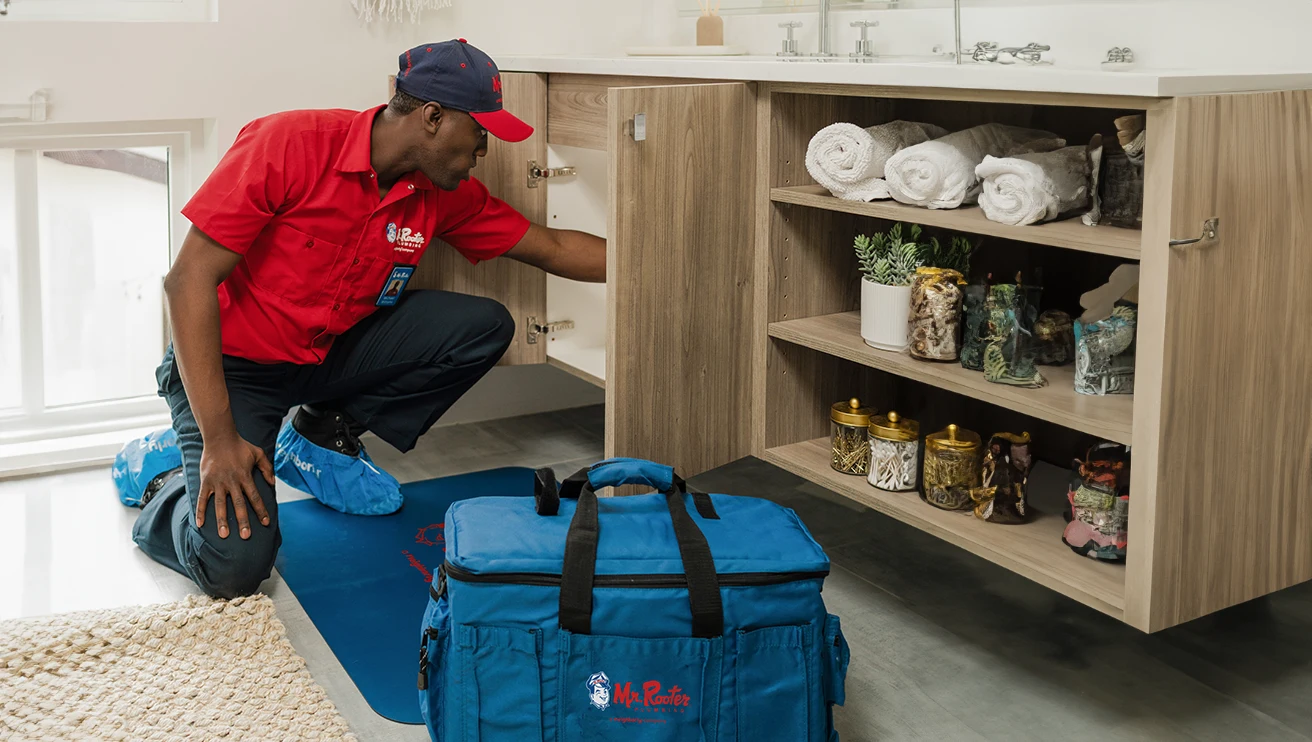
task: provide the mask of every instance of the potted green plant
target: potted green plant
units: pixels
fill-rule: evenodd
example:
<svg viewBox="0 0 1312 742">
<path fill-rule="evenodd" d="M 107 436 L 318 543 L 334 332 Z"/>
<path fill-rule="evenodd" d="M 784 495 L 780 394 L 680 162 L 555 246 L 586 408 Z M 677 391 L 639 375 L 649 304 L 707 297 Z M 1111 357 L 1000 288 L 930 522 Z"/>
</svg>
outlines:
<svg viewBox="0 0 1312 742">
<path fill-rule="evenodd" d="M 940 243 L 937 237 L 931 238 L 925 249 L 923 256 L 925 265 L 939 268 L 955 270 L 968 280 L 970 276 L 971 257 L 978 246 L 967 237 L 960 235 L 954 235 L 947 244 Z"/>
<path fill-rule="evenodd" d="M 863 276 L 861 298 L 861 334 L 866 344 L 879 349 L 893 351 L 904 351 L 908 344 L 908 318 L 912 277 L 924 261 L 924 249 L 919 241 L 921 226 L 913 225 L 904 230 L 904 224 L 897 223 L 885 233 L 876 233 L 869 236 L 859 235 L 855 238 L 854 247 Z"/>
</svg>

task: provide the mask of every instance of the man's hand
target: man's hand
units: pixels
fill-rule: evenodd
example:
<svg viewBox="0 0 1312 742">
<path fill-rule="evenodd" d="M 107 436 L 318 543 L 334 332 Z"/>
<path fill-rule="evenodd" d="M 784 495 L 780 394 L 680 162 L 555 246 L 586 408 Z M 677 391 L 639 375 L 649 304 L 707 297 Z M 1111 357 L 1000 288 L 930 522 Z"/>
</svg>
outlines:
<svg viewBox="0 0 1312 742">
<path fill-rule="evenodd" d="M 557 276 L 584 282 L 604 282 L 606 278 L 606 241 L 602 238 L 580 231 L 550 229 L 533 223 L 526 234 L 516 246 L 506 253 L 507 257 L 542 269 Z"/>
<path fill-rule="evenodd" d="M 193 226 L 164 282 L 170 317 L 173 324 L 175 360 L 191 409 L 201 433 L 204 446 L 200 464 L 201 483 L 195 518 L 197 527 L 204 526 L 207 503 L 213 497 L 218 531 L 221 538 L 228 537 L 227 501 L 231 497 L 242 539 L 249 539 L 251 534 L 247 506 L 248 501 L 266 527 L 270 523 L 266 508 L 255 487 L 252 472 L 257 465 L 270 485 L 274 483 L 273 468 L 263 450 L 246 441 L 237 433 L 230 406 L 223 367 L 217 289 L 241 260 L 241 255 L 226 249 Z"/>
<path fill-rule="evenodd" d="M 218 532 L 221 538 L 228 537 L 227 500 L 231 498 L 242 539 L 249 539 L 251 534 L 247 505 L 248 501 L 263 525 L 268 526 L 270 522 L 266 508 L 256 488 L 252 472 L 257 466 L 271 487 L 274 483 L 273 467 L 262 449 L 244 440 L 238 434 L 215 441 L 205 440 L 200 466 L 201 484 L 195 517 L 198 528 L 204 525 L 208 501 L 213 498 Z"/>
</svg>

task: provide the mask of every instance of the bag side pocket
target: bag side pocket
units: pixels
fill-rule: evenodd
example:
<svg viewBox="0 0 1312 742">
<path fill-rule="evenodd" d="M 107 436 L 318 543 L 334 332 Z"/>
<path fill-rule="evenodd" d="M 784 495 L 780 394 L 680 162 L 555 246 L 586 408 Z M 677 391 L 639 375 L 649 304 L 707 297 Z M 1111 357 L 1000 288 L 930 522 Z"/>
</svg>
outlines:
<svg viewBox="0 0 1312 742">
<path fill-rule="evenodd" d="M 838 616 L 830 614 L 826 616 L 824 635 L 824 650 L 823 655 L 825 671 L 825 681 L 826 703 L 841 706 L 845 704 L 845 681 L 850 660 L 850 650 L 841 630 L 841 622 Z"/>
<path fill-rule="evenodd" d="M 542 739 L 542 682 L 540 662 L 543 633 L 538 629 L 463 625 L 458 629 L 461 663 L 459 692 L 463 693 L 461 739 L 467 742 L 520 742 Z"/>
<path fill-rule="evenodd" d="M 450 617 L 449 606 L 444 596 L 441 600 L 430 599 L 421 627 L 418 675 L 418 687 L 421 716 L 434 742 L 441 742 L 446 738 L 442 708 L 450 631 Z"/>
<path fill-rule="evenodd" d="M 793 625 L 738 632 L 735 687 L 738 722 L 738 740 L 745 741 L 772 739 L 806 740 L 811 738 L 809 713 L 811 704 L 813 682 L 808 661 L 813 625 Z"/>
<path fill-rule="evenodd" d="M 833 706 L 845 704 L 845 681 L 850 659 L 850 650 L 841 630 L 841 622 L 837 615 L 828 614 L 825 621 L 821 654 L 827 737 L 827 742 L 839 742 L 839 735 L 833 724 Z"/>
</svg>

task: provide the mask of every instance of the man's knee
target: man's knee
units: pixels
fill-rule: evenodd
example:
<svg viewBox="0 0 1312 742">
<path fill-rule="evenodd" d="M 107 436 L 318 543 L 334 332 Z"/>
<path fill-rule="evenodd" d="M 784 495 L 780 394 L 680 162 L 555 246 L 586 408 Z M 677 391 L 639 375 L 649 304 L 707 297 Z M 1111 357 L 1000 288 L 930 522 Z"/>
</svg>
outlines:
<svg viewBox="0 0 1312 742">
<path fill-rule="evenodd" d="M 515 320 L 505 306 L 493 299 L 468 295 L 455 295 L 445 292 L 430 292 L 418 291 L 408 302 L 408 308 L 427 319 L 420 327 L 431 329 L 432 350 L 443 355 L 454 354 L 456 364 L 484 361 L 490 366 L 498 361 L 513 341 L 515 330 Z M 426 318 L 440 317 L 448 321 L 435 324 Z"/>
<path fill-rule="evenodd" d="M 243 541 L 236 532 L 231 532 L 227 539 L 205 539 L 201 533 L 195 532 L 197 539 L 205 541 L 190 556 L 188 566 L 197 585 L 211 597 L 228 599 L 257 592 L 261 583 L 270 576 L 277 550 L 277 544 L 273 534 L 256 534 L 254 529 L 269 529 L 255 521 L 251 539 Z"/>
<path fill-rule="evenodd" d="M 470 326 L 483 330 L 477 334 L 485 339 L 486 345 L 498 359 L 509 347 L 513 340 L 516 327 L 514 318 L 506 307 L 499 302 L 492 299 L 479 297 L 471 306 L 469 314 Z"/>
</svg>

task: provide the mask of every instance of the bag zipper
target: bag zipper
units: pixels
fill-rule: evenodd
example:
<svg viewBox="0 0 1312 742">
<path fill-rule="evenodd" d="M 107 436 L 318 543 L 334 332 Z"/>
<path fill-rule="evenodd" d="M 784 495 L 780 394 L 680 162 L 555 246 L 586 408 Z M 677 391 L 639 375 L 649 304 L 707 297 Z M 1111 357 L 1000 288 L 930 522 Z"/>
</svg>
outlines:
<svg viewBox="0 0 1312 742">
<path fill-rule="evenodd" d="M 446 561 L 441 568 L 448 578 L 459 582 L 478 583 L 509 584 L 549 587 L 560 587 L 561 575 L 552 573 L 514 572 L 485 574 L 472 573 Z M 720 587 L 749 587 L 784 584 L 828 577 L 829 570 L 822 571 L 770 573 L 766 572 L 722 574 L 717 577 Z M 594 576 L 594 587 L 645 588 L 686 588 L 688 583 L 684 574 L 614 574 Z"/>
</svg>

